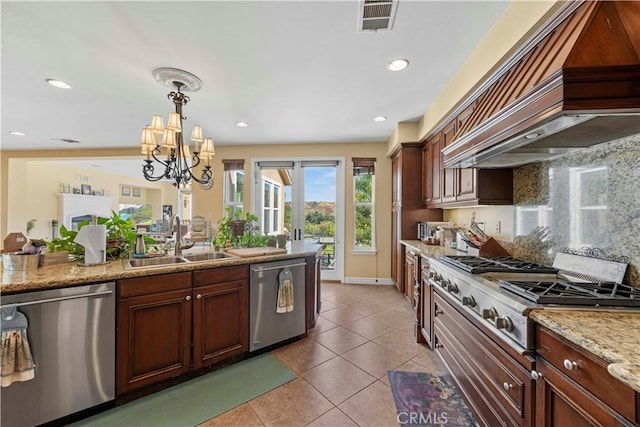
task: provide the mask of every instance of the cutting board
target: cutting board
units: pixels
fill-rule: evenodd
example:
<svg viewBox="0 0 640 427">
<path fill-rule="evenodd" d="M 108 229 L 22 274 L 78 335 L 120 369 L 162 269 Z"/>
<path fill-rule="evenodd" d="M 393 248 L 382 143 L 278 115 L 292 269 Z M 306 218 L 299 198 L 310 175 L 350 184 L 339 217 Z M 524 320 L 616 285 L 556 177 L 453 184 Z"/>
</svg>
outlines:
<svg viewBox="0 0 640 427">
<path fill-rule="evenodd" d="M 226 251 L 230 254 L 245 258 L 250 257 L 263 256 L 281 254 L 287 253 L 287 249 L 283 248 L 267 247 L 255 247 L 253 248 L 249 248 L 229 249 Z"/>
</svg>

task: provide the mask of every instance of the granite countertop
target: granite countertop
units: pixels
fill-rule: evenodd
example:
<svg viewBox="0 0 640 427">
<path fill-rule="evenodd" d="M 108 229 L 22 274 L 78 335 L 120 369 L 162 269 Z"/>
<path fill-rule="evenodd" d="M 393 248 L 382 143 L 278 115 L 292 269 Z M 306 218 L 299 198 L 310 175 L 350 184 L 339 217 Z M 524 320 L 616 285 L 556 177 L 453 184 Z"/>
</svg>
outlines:
<svg viewBox="0 0 640 427">
<path fill-rule="evenodd" d="M 133 269 L 125 269 L 123 260 L 112 261 L 103 265 L 89 266 L 83 266 L 75 262 L 47 266 L 27 271 L 15 271 L 0 269 L 2 276 L 2 282 L 0 288 L 0 294 L 7 294 L 72 286 L 129 278 L 198 270 L 257 263 L 275 261 L 313 255 L 324 247 L 320 244 L 304 243 L 288 249 L 287 254 L 282 254 L 244 258 L 237 257 L 199 262 L 184 263 Z M 185 254 L 194 252 L 185 250 Z"/>
<path fill-rule="evenodd" d="M 564 338 L 609 363 L 608 372 L 614 377 L 640 393 L 640 327 L 640 312 L 633 312 L 594 310 L 582 310 L 542 309 L 532 311 L 529 316 L 533 320 L 539 324 L 546 327 Z"/>
<path fill-rule="evenodd" d="M 420 253 L 421 256 L 425 258 L 437 258 L 444 255 L 457 255 L 466 254 L 465 252 L 459 251 L 455 249 L 448 247 L 436 245 L 428 245 L 419 240 L 401 240 L 401 244 L 402 244 Z"/>
</svg>

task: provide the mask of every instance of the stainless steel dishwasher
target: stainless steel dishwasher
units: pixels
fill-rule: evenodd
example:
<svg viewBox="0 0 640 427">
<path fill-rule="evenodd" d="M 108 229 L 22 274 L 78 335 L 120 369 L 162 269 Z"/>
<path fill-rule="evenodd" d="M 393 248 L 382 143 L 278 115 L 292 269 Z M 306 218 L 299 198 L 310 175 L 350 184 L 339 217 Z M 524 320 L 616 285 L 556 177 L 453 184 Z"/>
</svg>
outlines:
<svg viewBox="0 0 640 427">
<path fill-rule="evenodd" d="M 27 333 L 35 366 L 35 378 L 29 381 L 13 383 L 1 390 L 1 425 L 6 426 L 32 426 L 48 422 L 115 399 L 115 282 L 106 283 L 2 296 L 1 307 L 6 310 L 14 306 L 27 317 L 29 323 Z"/>
<path fill-rule="evenodd" d="M 306 300 L 305 295 L 305 271 L 306 263 L 304 258 L 256 264 L 251 264 L 250 289 L 250 351 L 258 350 L 265 347 L 305 333 L 306 329 L 305 304 Z M 279 274 L 287 267 L 292 273 L 293 293 L 293 311 L 282 313 L 276 311 L 277 307 L 279 278 Z"/>
</svg>

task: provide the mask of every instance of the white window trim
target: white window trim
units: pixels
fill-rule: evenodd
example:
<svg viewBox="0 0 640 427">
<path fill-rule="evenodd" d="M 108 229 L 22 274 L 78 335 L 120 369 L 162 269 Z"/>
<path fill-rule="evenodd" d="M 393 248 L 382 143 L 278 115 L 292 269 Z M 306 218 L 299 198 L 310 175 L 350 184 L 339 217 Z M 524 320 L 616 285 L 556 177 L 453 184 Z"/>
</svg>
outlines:
<svg viewBox="0 0 640 427">
<path fill-rule="evenodd" d="M 244 210 L 243 208 L 245 196 L 244 195 L 244 186 L 243 191 L 242 202 L 232 202 L 229 200 L 230 192 L 230 183 L 228 178 L 231 173 L 236 173 L 236 183 L 237 181 L 237 174 L 242 174 L 245 178 L 243 185 L 246 186 L 246 174 L 241 170 L 232 170 L 228 171 L 224 171 L 224 192 L 223 197 L 224 199 L 223 204 L 223 208 L 225 209 L 230 206 Z"/>
<path fill-rule="evenodd" d="M 262 200 L 261 206 L 262 212 L 262 223 L 261 225 L 264 229 L 264 211 L 267 207 L 270 211 L 269 226 L 269 230 L 261 229 L 262 234 L 276 234 L 280 232 L 280 230 L 272 230 L 273 226 L 274 216 L 274 212 L 278 212 L 279 217 L 280 215 L 280 206 L 275 206 L 274 199 L 274 188 L 279 188 L 279 198 L 283 198 L 283 187 L 277 182 L 267 178 L 263 177 L 262 182 L 263 195 Z M 270 200 L 272 206 L 268 207 L 265 206 L 264 195 L 264 188 L 265 184 L 270 184 Z"/>
<path fill-rule="evenodd" d="M 376 229 L 377 231 L 376 222 L 376 214 L 375 202 L 376 182 L 375 175 L 372 175 L 372 201 L 367 203 L 357 201 L 355 196 L 356 192 L 356 176 L 353 177 L 353 216 L 352 220 L 353 230 L 351 254 L 362 254 L 377 253 L 376 245 L 377 243 Z M 370 206 L 372 214 L 371 219 L 372 232 L 371 237 L 371 245 L 368 247 L 359 247 L 355 246 L 356 242 L 356 219 L 357 217 L 356 212 L 358 206 Z"/>
</svg>

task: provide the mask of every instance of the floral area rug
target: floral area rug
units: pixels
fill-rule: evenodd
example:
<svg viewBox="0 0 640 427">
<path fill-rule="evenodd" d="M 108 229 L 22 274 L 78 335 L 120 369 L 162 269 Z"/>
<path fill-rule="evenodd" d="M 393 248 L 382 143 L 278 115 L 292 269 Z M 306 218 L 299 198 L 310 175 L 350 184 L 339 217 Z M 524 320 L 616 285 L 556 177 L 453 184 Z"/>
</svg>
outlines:
<svg viewBox="0 0 640 427">
<path fill-rule="evenodd" d="M 387 371 L 390 382 L 394 400 L 398 414 L 398 422 L 404 426 L 478 426 L 472 415 L 452 377 L 448 374 L 432 374 L 415 372 Z"/>
</svg>

